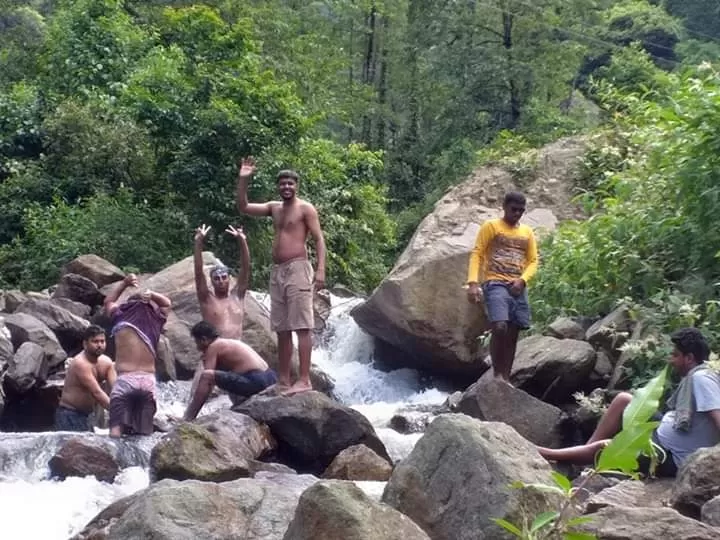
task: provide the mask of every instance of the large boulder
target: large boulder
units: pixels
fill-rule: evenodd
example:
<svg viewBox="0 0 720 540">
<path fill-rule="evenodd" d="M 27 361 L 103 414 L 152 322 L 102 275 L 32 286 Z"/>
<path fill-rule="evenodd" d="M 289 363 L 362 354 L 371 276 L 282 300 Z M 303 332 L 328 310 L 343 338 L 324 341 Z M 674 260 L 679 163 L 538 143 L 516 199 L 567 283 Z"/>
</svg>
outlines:
<svg viewBox="0 0 720 540">
<path fill-rule="evenodd" d="M 701 520 L 707 524 L 716 527 L 720 527 L 720 494 L 707 502 L 702 506 L 701 513 Z"/>
<path fill-rule="evenodd" d="M 658 508 L 665 507 L 669 498 L 673 483 L 673 479 L 662 479 L 653 481 L 644 482 L 636 480 L 626 480 L 592 495 L 586 503 L 586 512 L 590 513 L 595 512 L 607 506 L 634 507 L 653 507 Z"/>
<path fill-rule="evenodd" d="M 447 193 L 420 224 L 395 266 L 366 302 L 353 310 L 352 315 L 365 331 L 407 353 L 397 356 L 397 361 L 407 366 L 446 375 L 459 376 L 470 382 L 475 380 L 484 372 L 483 351 L 477 339 L 486 327 L 482 307 L 467 302 L 463 285 L 466 281 L 470 250 L 474 244 L 479 227 L 485 220 L 501 216 L 502 193 L 519 188 L 513 173 L 498 166 L 480 168 L 470 178 Z M 581 217 L 579 206 L 572 202 L 572 180 L 585 148 L 583 139 L 563 139 L 538 151 L 534 181 L 523 182 L 522 190 L 527 194 L 529 210 L 522 221 L 539 231 L 554 229 L 558 219 Z"/>
<path fill-rule="evenodd" d="M 164 382 L 177 379 L 177 370 L 175 362 L 175 358 L 173 349 L 169 339 L 165 335 L 161 335 L 158 343 L 155 364 L 155 372 L 157 380 Z"/>
<path fill-rule="evenodd" d="M 62 276 L 53 294 L 53 298 L 67 298 L 71 300 L 85 304 L 91 307 L 102 304 L 104 300 L 104 296 L 94 282 L 87 278 L 77 274 L 70 273 Z"/>
<path fill-rule="evenodd" d="M 637 508 L 610 505 L 591 515 L 592 519 L 577 528 L 588 534 L 595 534 L 598 540 L 645 540 L 672 539 L 695 540 L 717 540 L 720 536 L 720 530 L 684 516 L 671 508 L 649 508 L 645 507 Z"/>
<path fill-rule="evenodd" d="M 562 413 L 558 408 L 542 401 L 502 381 L 491 379 L 478 381 L 466 390 L 457 406 L 457 411 L 481 420 L 496 422 L 502 422 L 514 428 L 518 433 L 531 442 L 540 446 L 551 447 L 559 447 L 561 440 L 559 429 Z"/>
<path fill-rule="evenodd" d="M 371 500 L 362 490 L 351 482 L 323 481 L 315 484 L 306 490 L 301 496 L 292 521 L 283 540 L 429 540 L 429 536 L 406 516 L 391 507 Z"/>
<path fill-rule="evenodd" d="M 392 471 L 392 465 L 385 459 L 376 454 L 373 450 L 364 445 L 355 445 L 345 449 L 338 454 L 324 472 L 323 477 L 330 479 L 360 481 L 386 481 L 390 478 Z"/>
<path fill-rule="evenodd" d="M 105 508 L 87 524 L 82 530 L 69 540 L 106 540 L 112 527 L 123 515 L 134 502 L 142 492 L 139 492 L 122 498 L 115 501 Z"/>
<path fill-rule="evenodd" d="M 510 380 L 514 386 L 544 401 L 552 403 L 562 403 L 570 401 L 571 395 L 584 386 L 595 365 L 596 359 L 596 352 L 587 342 L 569 339 L 559 339 L 547 336 L 536 335 L 521 340 L 518 344 Z M 493 376 L 489 371 L 481 380 L 486 382 Z"/>
<path fill-rule="evenodd" d="M 119 471 L 119 464 L 107 447 L 91 440 L 87 440 L 77 437 L 67 441 L 49 461 L 49 467 L 52 475 L 62 480 L 71 476 L 94 476 L 97 480 L 112 483 Z"/>
<path fill-rule="evenodd" d="M 50 302 L 63 308 L 81 319 L 87 319 L 91 316 L 92 308 L 85 304 L 66 298 L 51 298 Z"/>
<path fill-rule="evenodd" d="M 203 539 L 226 540 L 282 540 L 295 511 L 301 493 L 318 480 L 313 477 L 294 475 L 270 475 L 262 478 L 236 480 L 232 482 L 213 483 L 191 480 L 180 482 L 173 480 L 163 480 L 134 495 L 120 517 L 111 516 L 106 539 L 111 540 L 123 540 L 131 538 L 151 538 L 155 540 L 190 540 Z M 75 538 L 90 538 L 83 532 Z"/>
<path fill-rule="evenodd" d="M 391 462 L 385 447 L 376 434 L 371 424 L 362 414 L 331 399 L 319 392 L 311 391 L 293 396 L 255 396 L 232 408 L 268 426 L 278 445 L 278 453 L 280 461 L 297 470 L 321 474 L 341 451 L 353 445 L 363 444 L 387 461 Z"/>
<path fill-rule="evenodd" d="M 272 450 L 276 445 L 267 427 L 259 424 L 250 417 L 225 409 L 202 417 L 194 422 L 180 424 L 164 437 L 153 449 L 150 462 L 151 476 L 155 481 L 169 478 L 180 480 L 193 479 L 220 482 L 251 476 L 251 461 Z"/>
<path fill-rule="evenodd" d="M 585 329 L 577 322 L 567 317 L 559 317 L 552 322 L 548 327 L 545 334 L 559 339 L 566 339 L 585 340 Z"/>
<path fill-rule="evenodd" d="M 700 449 L 693 453 L 685 462 L 678 472 L 670 502 L 674 508 L 684 514 L 697 519 L 700 515 L 702 506 L 708 501 L 716 496 L 720 495 L 720 444 L 713 447 Z"/>
<path fill-rule="evenodd" d="M 61 269 L 61 275 L 70 274 L 70 273 L 82 276 L 88 279 L 100 287 L 116 282 L 123 279 L 125 275 L 123 271 L 108 261 L 94 254 L 88 254 L 79 256 L 68 263 Z"/>
<path fill-rule="evenodd" d="M 5 404 L 0 422 L 0 431 L 15 432 L 24 432 L 49 431 L 54 429 L 55 413 L 61 396 L 61 385 L 47 383 L 43 384 L 37 383 L 28 390 L 22 391 L 15 386 L 5 374 Z M 46 460 L 47 456 L 43 454 L 42 459 Z"/>
<path fill-rule="evenodd" d="M 607 315 L 590 326 L 586 332 L 585 339 L 595 347 L 603 349 L 612 354 L 629 339 L 636 325 L 636 321 L 632 317 L 629 307 L 621 305 Z"/>
<path fill-rule="evenodd" d="M 26 313 L 14 313 L 5 317 L 5 323 L 11 335 L 13 346 L 17 349 L 24 343 L 31 342 L 41 346 L 47 359 L 48 365 L 50 369 L 62 365 L 67 356 L 54 333 L 42 322 L 35 317 Z"/>
<path fill-rule="evenodd" d="M 396 466 L 383 494 L 383 501 L 407 515 L 435 540 L 475 540 L 504 538 L 502 529 L 491 520 L 495 518 L 504 518 L 512 522 L 520 522 L 525 517 L 555 508 L 559 502 L 555 495 L 530 488 L 515 489 L 510 486 L 514 482 L 552 484 L 551 469 L 548 463 L 540 457 L 533 445 L 524 439 L 511 427 L 501 423 L 479 421 L 462 414 L 448 414 L 440 416 L 432 422 L 409 456 Z"/>
<path fill-rule="evenodd" d="M 25 342 L 20 346 L 11 359 L 8 365 L 8 369 L 5 375 L 5 380 L 12 388 L 16 392 L 21 394 L 26 392 L 37 385 L 41 385 L 46 381 L 48 373 L 48 362 L 44 351 L 41 346 L 31 342 Z"/>
<path fill-rule="evenodd" d="M 55 334 L 65 351 L 78 351 L 82 348 L 83 333 L 90 323 L 86 320 L 75 315 L 59 305 L 48 300 L 35 299 L 31 298 L 18 307 L 15 313 L 25 313 L 34 317 L 46 325 Z"/>
<path fill-rule="evenodd" d="M 28 296 L 21 291 L 16 289 L 10 290 L 4 290 L 2 294 L 3 302 L 4 306 L 2 311 L 6 313 L 12 313 L 23 303 L 27 300 Z"/>
</svg>

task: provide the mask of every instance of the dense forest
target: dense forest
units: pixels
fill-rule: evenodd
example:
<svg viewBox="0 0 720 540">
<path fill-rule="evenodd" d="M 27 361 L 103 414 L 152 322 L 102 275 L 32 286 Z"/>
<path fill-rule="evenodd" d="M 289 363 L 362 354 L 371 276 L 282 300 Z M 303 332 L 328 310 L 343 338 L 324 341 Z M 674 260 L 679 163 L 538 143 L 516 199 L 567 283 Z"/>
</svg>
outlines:
<svg viewBox="0 0 720 540">
<path fill-rule="evenodd" d="M 720 197 L 720 82 L 712 64 L 720 57 L 720 7 L 715 0 L 320 0 L 221 0 L 204 2 L 116 0 L 0 0 L 0 285 L 41 288 L 53 282 L 62 263 L 83 252 L 95 252 L 130 270 L 151 271 L 189 254 L 193 227 L 203 222 L 222 232 L 228 223 L 244 225 L 255 261 L 253 283 L 265 286 L 271 232 L 265 220 L 239 218 L 233 204 L 238 158 L 254 154 L 261 167 L 249 194 L 256 201 L 274 196 L 274 172 L 287 166 L 301 173 L 301 193 L 318 206 L 329 246 L 328 281 L 368 292 L 379 282 L 433 203 L 477 165 L 489 147 L 508 151 L 540 145 L 566 135 L 586 132 L 593 142 L 577 192 L 594 217 L 586 222 L 565 224 L 543 247 L 543 268 L 533 294 L 540 322 L 561 311 L 603 313 L 622 297 L 675 309 L 664 317 L 713 319 L 720 235 L 715 209 Z M 218 233 L 207 245 L 226 259 L 234 257 L 231 242 Z"/>
</svg>

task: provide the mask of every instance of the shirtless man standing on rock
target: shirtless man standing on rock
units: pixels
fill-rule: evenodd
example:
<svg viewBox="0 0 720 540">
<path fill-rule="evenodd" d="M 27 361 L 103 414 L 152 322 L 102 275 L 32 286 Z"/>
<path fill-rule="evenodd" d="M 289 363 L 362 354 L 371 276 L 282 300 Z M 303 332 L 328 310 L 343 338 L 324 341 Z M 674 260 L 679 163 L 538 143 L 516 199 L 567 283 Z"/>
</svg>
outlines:
<svg viewBox="0 0 720 540">
<path fill-rule="evenodd" d="M 202 364 L 202 371 L 197 384 L 192 391 L 191 399 L 184 416 L 184 420 L 189 421 L 196 417 L 215 385 L 228 392 L 245 399 L 269 387 L 277 382 L 277 376 L 260 355 L 240 340 L 221 338 L 218 331 L 206 321 L 198 322 L 190 331 L 199 350 L 203 353 Z"/>
<path fill-rule="evenodd" d="M 196 229 L 194 240 L 194 271 L 196 292 L 200 306 L 202 318 L 216 328 L 222 338 L 238 339 L 242 338 L 245 303 L 245 295 L 249 287 L 250 275 L 250 256 L 246 237 L 241 227 L 235 228 L 229 225 L 226 232 L 237 239 L 240 252 L 240 273 L 235 287 L 230 290 L 230 277 L 228 268 L 223 265 L 215 265 L 210 272 L 210 278 L 212 285 L 212 292 L 209 288 L 203 270 L 203 262 L 202 255 L 204 240 L 211 227 L 201 226 Z"/>
<path fill-rule="evenodd" d="M 59 431 L 91 431 L 89 417 L 97 403 L 108 410 L 110 399 L 99 383 L 106 382 L 112 389 L 116 380 L 116 374 L 112 360 L 104 354 L 106 347 L 106 338 L 104 329 L 96 325 L 90 325 L 83 333 L 83 351 L 71 359 L 68 366 L 60 402 L 55 417 L 55 429 Z"/>
<path fill-rule="evenodd" d="M 147 290 L 139 294 L 131 295 L 123 304 L 117 301 L 127 286 L 137 287 L 139 281 L 134 274 L 130 274 L 105 298 L 105 312 L 111 317 L 113 326 L 112 333 L 115 339 L 115 361 L 118 377 L 110 395 L 109 412 L 110 437 L 119 437 L 125 434 L 135 434 L 148 435 L 153 432 L 153 418 L 156 410 L 155 395 L 155 363 L 159 338 L 171 306 L 170 299 L 161 294 Z"/>
<path fill-rule="evenodd" d="M 314 274 L 314 286 L 316 290 L 324 289 L 326 248 L 317 212 L 313 205 L 297 197 L 299 177 L 295 171 L 283 170 L 277 174 L 277 189 L 282 200 L 263 203 L 249 203 L 247 193 L 248 183 L 256 169 L 254 161 L 250 158 L 242 160 L 238 176 L 237 201 L 239 211 L 248 215 L 262 217 L 272 217 L 275 232 L 272 249 L 273 265 L 269 286 L 271 301 L 271 326 L 278 336 L 279 379 L 276 388 L 282 394 L 289 395 L 312 389 L 309 375 L 311 365 L 313 316 L 313 270 L 308 258 L 306 243 L 308 233 L 315 239 L 317 268 Z M 291 386 L 292 331 L 298 337 L 299 379 Z"/>
</svg>

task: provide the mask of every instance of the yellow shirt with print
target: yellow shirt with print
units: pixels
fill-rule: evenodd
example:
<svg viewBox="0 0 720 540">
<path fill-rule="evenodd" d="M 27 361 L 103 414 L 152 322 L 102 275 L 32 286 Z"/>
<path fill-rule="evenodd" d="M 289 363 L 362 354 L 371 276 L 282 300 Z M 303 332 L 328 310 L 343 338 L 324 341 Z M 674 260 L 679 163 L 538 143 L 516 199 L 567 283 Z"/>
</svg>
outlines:
<svg viewBox="0 0 720 540">
<path fill-rule="evenodd" d="M 502 281 L 511 281 L 519 278 L 527 283 L 537 271 L 538 261 L 537 245 L 533 231 L 528 225 L 520 224 L 513 227 L 501 218 L 487 221 L 482 225 L 477 235 L 475 245 L 471 253 L 468 272 L 468 283 L 482 283 L 493 280 Z"/>
</svg>

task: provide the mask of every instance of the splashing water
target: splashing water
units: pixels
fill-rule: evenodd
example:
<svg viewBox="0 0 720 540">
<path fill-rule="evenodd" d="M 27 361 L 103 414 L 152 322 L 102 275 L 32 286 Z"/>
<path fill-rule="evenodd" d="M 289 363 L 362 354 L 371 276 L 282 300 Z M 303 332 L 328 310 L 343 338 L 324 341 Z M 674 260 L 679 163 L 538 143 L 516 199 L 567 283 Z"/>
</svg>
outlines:
<svg viewBox="0 0 720 540">
<path fill-rule="evenodd" d="M 147 461 L 151 449 L 160 435 L 128 443 L 128 448 L 121 452 L 125 466 L 112 485 L 100 482 L 91 477 L 67 479 L 63 481 L 49 480 L 48 460 L 71 435 L 54 433 L 26 434 L 3 433 L 0 439 L 0 522 L 4 538 L 41 538 L 45 540 L 64 540 L 80 531 L 98 512 L 116 500 L 148 486 Z M 362 300 L 331 296 L 332 307 L 323 344 L 313 350 L 313 362 L 334 379 L 336 398 L 362 413 L 370 420 L 394 461 L 404 459 L 422 434 L 403 435 L 387 427 L 390 419 L 397 409 L 412 404 L 442 404 L 448 393 L 424 386 L 419 373 L 411 369 L 400 369 L 386 373 L 373 367 L 373 340 L 355 324 L 348 312 Z M 188 380 L 157 384 L 158 416 L 182 416 L 189 398 L 191 384 Z M 231 405 L 227 395 L 220 394 L 208 401 L 201 411 L 201 416 Z M 382 489 L 382 483 L 362 483 L 362 488 L 379 498 Z M 261 303 L 267 305 L 267 295 L 254 293 Z M 43 519 L 35 519 L 35 514 L 41 507 Z"/>
</svg>

